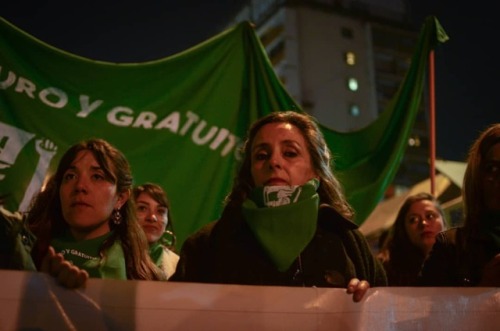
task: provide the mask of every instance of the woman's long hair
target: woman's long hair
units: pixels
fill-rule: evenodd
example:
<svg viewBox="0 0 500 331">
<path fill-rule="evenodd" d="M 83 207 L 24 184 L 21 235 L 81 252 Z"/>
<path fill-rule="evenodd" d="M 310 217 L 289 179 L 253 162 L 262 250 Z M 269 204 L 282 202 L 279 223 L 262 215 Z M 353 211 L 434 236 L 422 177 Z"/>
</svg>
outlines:
<svg viewBox="0 0 500 331">
<path fill-rule="evenodd" d="M 468 236 L 476 236 L 479 229 L 479 221 L 486 209 L 484 195 L 483 181 L 484 167 L 484 162 L 486 155 L 493 145 L 500 143 L 500 123 L 496 123 L 485 129 L 474 142 L 469 150 L 466 169 L 463 182 L 462 191 L 464 210 L 464 230 Z"/>
<path fill-rule="evenodd" d="M 106 141 L 101 139 L 89 139 L 78 143 L 72 146 L 65 152 L 60 161 L 55 174 L 50 177 L 44 190 L 35 197 L 27 216 L 27 221 L 31 230 L 38 238 L 32 253 L 35 263 L 39 267 L 53 238 L 63 235 L 70 228 L 63 217 L 59 193 L 60 187 L 65 173 L 77 156 L 80 151 L 87 150 L 91 152 L 104 172 L 107 180 L 115 184 L 117 188 L 117 193 L 130 192 L 132 187 L 132 178 L 130 166 L 124 155 L 116 148 Z M 100 249 L 101 258 L 116 239 L 120 241 L 124 253 L 127 277 L 129 279 L 152 280 L 161 280 L 166 279 L 162 272 L 151 260 L 148 254 L 148 243 L 143 231 L 136 218 L 134 200 L 129 198 L 119 210 L 123 220 L 117 225 L 110 220 L 109 224 L 113 234 L 105 241 Z"/>
</svg>

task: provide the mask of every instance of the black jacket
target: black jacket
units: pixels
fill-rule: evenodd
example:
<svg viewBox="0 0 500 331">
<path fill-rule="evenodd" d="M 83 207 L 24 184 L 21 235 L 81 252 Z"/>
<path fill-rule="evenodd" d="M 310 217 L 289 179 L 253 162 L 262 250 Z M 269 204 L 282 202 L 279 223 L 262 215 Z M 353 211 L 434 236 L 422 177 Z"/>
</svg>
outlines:
<svg viewBox="0 0 500 331">
<path fill-rule="evenodd" d="M 479 237 L 466 239 L 463 228 L 459 227 L 450 229 L 440 233 L 436 237 L 436 241 L 429 256 L 423 266 L 418 282 L 422 286 L 451 286 L 455 287 L 468 286 L 478 286 L 481 279 L 481 271 L 485 264 L 493 257 L 494 253 L 487 250 L 485 241 Z"/>
<path fill-rule="evenodd" d="M 357 229 L 357 225 L 344 218 L 328 205 L 322 205 L 319 210 L 317 230 L 313 238 L 289 269 L 280 273 L 265 253 L 247 225 L 239 209 L 235 210 L 225 209 L 220 220 L 207 224 L 186 240 L 182 247 L 176 272 L 170 280 L 177 281 L 250 285 L 299 286 L 334 287 L 346 287 L 350 279 L 355 277 L 368 281 L 372 287 L 387 285 L 387 279 L 383 268 L 379 261 L 375 259 L 364 237 Z"/>
</svg>

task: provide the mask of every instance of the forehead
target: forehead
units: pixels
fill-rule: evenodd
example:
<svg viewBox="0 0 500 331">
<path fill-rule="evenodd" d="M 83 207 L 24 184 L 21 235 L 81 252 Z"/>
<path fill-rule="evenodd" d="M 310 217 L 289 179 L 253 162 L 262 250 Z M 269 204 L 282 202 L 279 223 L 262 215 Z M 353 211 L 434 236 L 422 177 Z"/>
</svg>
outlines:
<svg viewBox="0 0 500 331">
<path fill-rule="evenodd" d="M 428 200 L 421 200 L 413 203 L 410 207 L 408 214 L 415 213 L 419 213 L 419 212 L 432 210 L 433 211 L 437 211 L 437 209 L 435 205 L 432 201 Z"/>
<path fill-rule="evenodd" d="M 137 197 L 137 201 L 152 200 L 154 200 L 149 193 L 145 192 L 141 192 Z"/>
<path fill-rule="evenodd" d="M 141 192 L 137 197 L 136 201 L 150 204 L 155 204 L 161 206 L 166 207 L 166 204 L 160 199 L 153 194 L 152 194 L 149 192 Z"/>
<path fill-rule="evenodd" d="M 75 157 L 71 163 L 71 165 L 73 165 L 83 163 L 89 163 L 95 165 L 99 165 L 93 153 L 89 150 L 80 150 L 75 156 Z"/>
<path fill-rule="evenodd" d="M 305 139 L 303 135 L 299 129 L 295 126 L 289 123 L 270 123 L 263 126 L 257 133 L 255 137 L 252 145 L 254 146 L 258 144 L 291 141 L 305 146 Z"/>
</svg>

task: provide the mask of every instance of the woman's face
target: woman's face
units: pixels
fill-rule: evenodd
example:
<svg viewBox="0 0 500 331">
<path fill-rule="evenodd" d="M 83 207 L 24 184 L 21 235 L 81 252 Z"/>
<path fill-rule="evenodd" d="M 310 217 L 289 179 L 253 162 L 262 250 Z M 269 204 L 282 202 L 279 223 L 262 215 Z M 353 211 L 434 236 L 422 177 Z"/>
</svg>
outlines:
<svg viewBox="0 0 500 331">
<path fill-rule="evenodd" d="M 73 235 L 77 240 L 90 239 L 103 235 L 109 232 L 110 230 L 108 221 L 113 210 L 121 207 L 126 201 L 128 197 L 127 193 L 118 194 L 116 185 L 106 179 L 104 171 L 99 165 L 91 151 L 84 150 L 79 152 L 69 168 L 64 174 L 62 182 L 60 186 L 60 198 L 63 217 L 68 224 Z"/>
<path fill-rule="evenodd" d="M 486 155 L 484 165 L 485 163 L 484 170 L 483 180 L 484 194 L 484 200 L 486 208 L 490 211 L 500 211 L 500 142 L 491 147 Z"/>
<path fill-rule="evenodd" d="M 143 192 L 136 198 L 136 213 L 140 224 L 143 229 L 150 244 L 157 242 L 165 231 L 168 221 L 168 210 L 166 206 L 161 205 L 147 193 Z"/>
<path fill-rule="evenodd" d="M 300 130 L 291 124 L 287 123 L 270 123 L 263 126 L 257 133 L 253 141 L 251 148 L 251 174 L 256 187 L 271 186 L 282 186 L 303 185 L 316 176 L 312 166 L 311 157 L 304 138 Z"/>
<path fill-rule="evenodd" d="M 444 226 L 443 219 L 432 201 L 426 200 L 421 200 L 413 203 L 410 208 L 405 218 L 405 228 L 411 243 L 420 248 L 425 254 L 429 253 L 435 241 L 436 235 L 443 230 Z"/>
</svg>

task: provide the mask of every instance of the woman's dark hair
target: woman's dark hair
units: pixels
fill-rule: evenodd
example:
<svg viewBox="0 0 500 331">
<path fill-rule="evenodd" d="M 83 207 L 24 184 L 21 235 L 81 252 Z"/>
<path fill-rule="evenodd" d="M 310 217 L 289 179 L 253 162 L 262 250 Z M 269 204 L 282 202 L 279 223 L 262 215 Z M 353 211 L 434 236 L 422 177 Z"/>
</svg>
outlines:
<svg viewBox="0 0 500 331">
<path fill-rule="evenodd" d="M 484 163 L 486 155 L 493 146 L 500 142 L 500 123 L 496 123 L 486 128 L 474 142 L 469 150 L 466 169 L 462 189 L 463 202 L 465 215 L 464 222 L 464 229 L 468 235 L 476 235 L 479 228 L 479 221 L 486 210 L 484 195 L 483 181 Z"/>
</svg>

